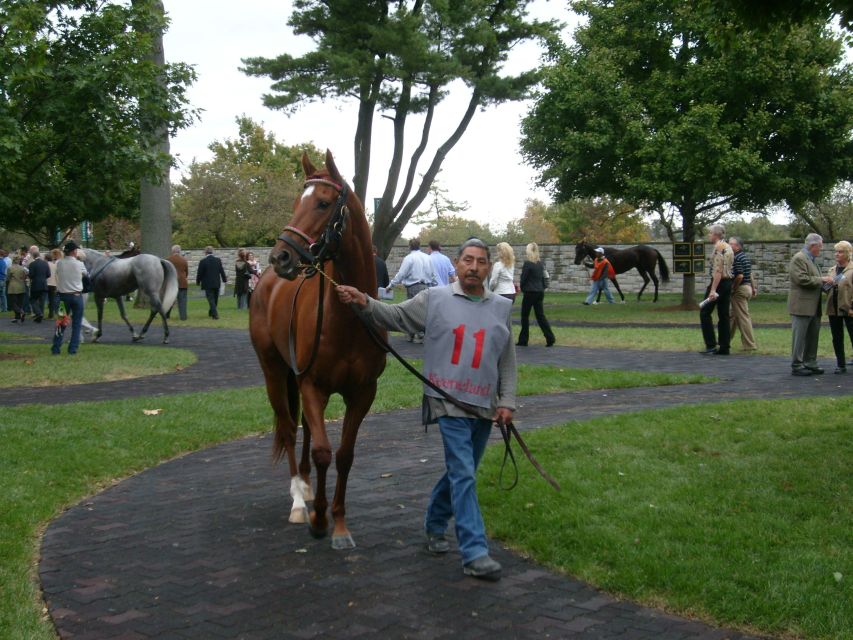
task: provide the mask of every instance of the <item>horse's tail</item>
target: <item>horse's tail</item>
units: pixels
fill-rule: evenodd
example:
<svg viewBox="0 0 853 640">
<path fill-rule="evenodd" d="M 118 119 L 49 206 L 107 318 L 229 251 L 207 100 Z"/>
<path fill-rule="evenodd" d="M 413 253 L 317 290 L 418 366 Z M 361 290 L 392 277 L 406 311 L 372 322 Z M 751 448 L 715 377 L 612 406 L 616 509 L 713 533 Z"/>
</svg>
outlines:
<svg viewBox="0 0 853 640">
<path fill-rule="evenodd" d="M 661 278 L 662 282 L 669 282 L 669 272 L 668 267 L 664 258 L 660 252 L 656 249 L 657 256 L 657 260 Z"/>
<path fill-rule="evenodd" d="M 167 260 L 161 258 L 160 262 L 164 273 L 164 280 L 160 291 L 160 295 L 163 313 L 167 313 L 172 307 L 176 300 L 178 292 L 178 279 L 176 270 L 173 264 Z"/>
</svg>

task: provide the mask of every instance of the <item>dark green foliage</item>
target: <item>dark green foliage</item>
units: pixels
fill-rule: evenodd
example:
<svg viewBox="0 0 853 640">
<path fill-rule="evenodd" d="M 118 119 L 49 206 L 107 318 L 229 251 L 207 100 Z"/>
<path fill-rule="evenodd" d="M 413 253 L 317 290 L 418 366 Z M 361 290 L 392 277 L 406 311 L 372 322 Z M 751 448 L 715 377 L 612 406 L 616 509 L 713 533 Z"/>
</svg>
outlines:
<svg viewBox="0 0 853 640">
<path fill-rule="evenodd" d="M 617 0 L 613 2 L 586 0 L 573 5 L 589 19 L 576 33 L 576 46 L 553 50 L 553 65 L 547 72 L 544 92 L 524 122 L 522 146 L 526 159 L 541 171 L 541 182 L 551 186 L 559 200 L 610 195 L 659 214 L 672 233 L 679 215 L 684 239 L 691 240 L 708 224 L 735 210 L 748 211 L 783 201 L 795 208 L 809 200 L 819 201 L 838 180 L 851 175 L 850 133 L 853 114 L 850 67 L 842 64 L 843 45 L 820 20 L 750 32 L 731 16 L 702 10 L 697 4 L 670 0 Z M 692 279 L 685 287 L 685 303 L 691 294 Z"/>
<path fill-rule="evenodd" d="M 55 229 L 67 229 L 84 219 L 99 220 L 110 214 L 127 215 L 138 210 L 139 182 L 143 176 L 158 180 L 171 158 L 154 150 L 156 123 L 167 122 L 170 133 L 189 124 L 192 118 L 184 91 L 195 75 L 187 65 L 172 64 L 160 69 L 150 58 L 152 34 L 165 28 L 162 16 L 148 0 L 127 5 L 118 3 L 5 0 L 0 3 L 0 174 L 4 186 L 0 192 L 0 226 L 27 232 L 52 245 Z"/>
</svg>

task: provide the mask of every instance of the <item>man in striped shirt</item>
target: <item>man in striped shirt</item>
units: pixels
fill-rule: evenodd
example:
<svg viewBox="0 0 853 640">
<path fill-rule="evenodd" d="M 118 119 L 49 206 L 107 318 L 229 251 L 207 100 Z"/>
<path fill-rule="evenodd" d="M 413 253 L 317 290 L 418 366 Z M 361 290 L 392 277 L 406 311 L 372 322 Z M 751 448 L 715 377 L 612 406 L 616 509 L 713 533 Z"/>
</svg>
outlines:
<svg viewBox="0 0 853 640">
<path fill-rule="evenodd" d="M 728 242 L 734 252 L 732 297 L 731 298 L 731 333 L 733 337 L 736 329 L 740 330 L 742 346 L 744 351 L 752 351 L 756 349 L 751 319 L 749 312 L 749 300 L 757 295 L 757 291 L 751 271 L 751 262 L 744 250 L 740 238 L 732 237 Z"/>
</svg>

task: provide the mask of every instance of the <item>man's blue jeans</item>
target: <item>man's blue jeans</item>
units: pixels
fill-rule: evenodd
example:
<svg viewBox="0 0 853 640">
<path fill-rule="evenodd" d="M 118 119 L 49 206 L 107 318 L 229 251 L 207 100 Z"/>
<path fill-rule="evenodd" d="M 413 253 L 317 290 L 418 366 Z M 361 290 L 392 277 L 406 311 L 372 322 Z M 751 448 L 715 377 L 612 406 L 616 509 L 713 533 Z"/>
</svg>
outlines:
<svg viewBox="0 0 853 640">
<path fill-rule="evenodd" d="M 68 349 L 68 354 L 76 354 L 79 347 L 82 322 L 84 311 L 84 300 L 82 295 L 59 293 L 60 300 L 65 306 L 71 317 L 71 336 Z M 55 336 L 52 348 L 52 354 L 60 354 L 63 336 Z"/>
<path fill-rule="evenodd" d="M 450 518 L 454 516 L 457 540 L 464 565 L 489 553 L 484 525 L 479 506 L 476 490 L 476 471 L 486 446 L 492 427 L 491 421 L 485 419 L 463 418 L 445 416 L 438 419 L 444 446 L 446 470 L 433 489 L 425 517 L 425 530 L 429 533 L 444 533 L 448 526 Z"/>
<path fill-rule="evenodd" d="M 6 294 L 6 283 L 5 279 L 0 281 L 0 312 L 4 312 L 8 311 L 8 304 Z"/>
<path fill-rule="evenodd" d="M 605 277 L 597 281 L 592 282 L 589 294 L 585 300 L 586 304 L 591 304 L 594 300 L 599 290 L 603 290 L 607 300 L 610 303 L 614 303 L 614 299 L 609 289 L 608 277 Z"/>
</svg>

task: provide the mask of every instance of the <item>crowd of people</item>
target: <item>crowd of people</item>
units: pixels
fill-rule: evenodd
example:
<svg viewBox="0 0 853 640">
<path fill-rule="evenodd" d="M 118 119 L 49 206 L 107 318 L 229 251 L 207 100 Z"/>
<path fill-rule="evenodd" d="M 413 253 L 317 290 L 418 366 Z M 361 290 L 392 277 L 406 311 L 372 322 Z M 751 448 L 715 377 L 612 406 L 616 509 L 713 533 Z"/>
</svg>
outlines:
<svg viewBox="0 0 853 640">
<path fill-rule="evenodd" d="M 853 345 L 853 247 L 846 240 L 835 244 L 835 262 L 823 273 L 818 260 L 824 243 L 819 234 L 809 234 L 803 249 L 794 255 L 789 266 L 790 288 L 787 305 L 792 321 L 792 374 L 800 377 L 824 373 L 816 361 L 821 315 L 827 314 L 836 360 L 835 373 L 844 374 L 853 363 L 845 360 L 845 332 Z M 709 266 L 709 282 L 700 309 L 700 325 L 705 346 L 701 353 L 716 356 L 730 355 L 732 338 L 739 332 L 743 351 L 755 351 L 757 347 L 748 305 L 758 294 L 758 286 L 744 243 L 737 237 L 726 238 L 723 224 L 710 226 L 707 237 L 712 248 Z M 57 317 L 63 287 L 73 289 L 77 286 L 57 282 L 57 265 L 70 254 L 58 248 L 42 253 L 38 246 L 24 247 L 11 253 L 0 247 L 0 312 L 13 311 L 12 323 L 23 323 L 29 317 L 37 323 Z M 520 329 L 515 345 L 528 346 L 530 317 L 532 311 L 549 348 L 556 340 L 542 305 L 551 278 L 541 259 L 537 243 L 527 244 L 518 279 L 514 250 L 503 241 L 494 248 L 495 258 L 485 285 L 490 291 L 513 302 L 521 294 Z M 391 279 L 384 261 L 373 246 L 378 285 L 390 298 L 393 287 L 404 286 L 407 299 L 412 299 L 425 289 L 452 284 L 457 279 L 456 267 L 437 241 L 430 240 L 424 252 L 418 239 L 413 239 L 397 273 Z M 215 255 L 213 246 L 208 246 L 196 272 L 196 284 L 203 290 L 208 303 L 208 317 L 218 321 L 221 294 L 229 280 L 221 259 Z M 263 269 L 252 251 L 240 248 L 234 261 L 233 292 L 237 310 L 247 310 Z M 590 289 L 582 304 L 595 306 L 603 293 L 609 303 L 615 302 L 608 286 L 616 274 L 602 247 L 597 247 L 590 277 Z M 179 287 L 176 303 L 179 320 L 186 321 L 189 265 L 179 245 L 174 245 L 168 259 L 177 269 Z M 420 330 L 407 335 L 410 341 L 422 344 L 425 334 Z M 94 329 L 81 314 L 81 325 L 87 332 Z M 80 293 L 85 304 L 86 293 Z"/>
<path fill-rule="evenodd" d="M 819 262 L 824 243 L 820 234 L 812 233 L 806 236 L 803 248 L 794 254 L 788 265 L 789 290 L 786 307 L 791 318 L 792 334 L 791 375 L 804 377 L 823 374 L 825 370 L 818 365 L 817 358 L 821 319 L 824 309 L 828 318 L 836 364 L 835 374 L 845 374 L 853 362 L 846 361 L 845 330 L 853 346 L 853 245 L 846 240 L 834 244 L 835 263 L 824 269 Z M 749 258 L 740 239 L 731 236 L 726 242 L 724 225 L 713 225 L 709 228 L 708 239 L 713 248 L 709 270 L 709 282 L 700 311 L 700 324 L 705 344 L 704 355 L 725 356 L 730 354 L 732 334 L 739 329 L 743 351 L 753 351 L 757 348 L 749 310 L 749 301 L 757 296 L 758 288 Z M 713 323 L 714 310 L 718 314 L 716 332 Z"/>
</svg>

